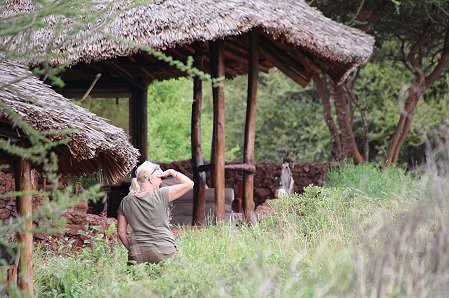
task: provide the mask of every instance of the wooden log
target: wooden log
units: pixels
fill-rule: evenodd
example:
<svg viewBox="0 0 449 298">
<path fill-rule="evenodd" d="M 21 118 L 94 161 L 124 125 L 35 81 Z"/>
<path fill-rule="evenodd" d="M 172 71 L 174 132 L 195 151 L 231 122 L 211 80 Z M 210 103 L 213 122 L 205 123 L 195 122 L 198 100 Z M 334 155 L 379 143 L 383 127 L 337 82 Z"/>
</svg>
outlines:
<svg viewBox="0 0 449 298">
<path fill-rule="evenodd" d="M 244 150 L 243 163 L 245 164 L 252 165 L 254 161 L 254 147 L 255 139 L 256 117 L 257 92 L 259 73 L 258 69 L 259 57 L 258 31 L 253 30 L 249 33 L 250 37 L 250 49 L 248 75 L 247 107 L 244 142 Z M 253 196 L 254 188 L 254 174 L 244 173 L 243 176 L 243 200 L 242 200 L 245 217 L 247 222 L 252 223 L 254 222 L 255 205 Z"/>
<path fill-rule="evenodd" d="M 136 80 L 141 87 L 135 89 L 129 102 L 129 133 L 131 137 L 131 142 L 135 148 L 139 149 L 140 155 L 139 161 L 142 163 L 148 159 L 148 132 L 147 109 L 147 99 L 148 83 L 145 79 L 141 78 Z"/>
<path fill-rule="evenodd" d="M 205 208 L 205 199 L 206 177 L 205 173 L 198 170 L 198 167 L 204 164 L 201 145 L 201 117 L 202 95 L 202 80 L 195 76 L 193 84 L 193 90 L 194 96 L 192 106 L 191 131 L 192 161 L 192 168 L 194 185 L 193 194 L 193 212 L 192 225 L 205 225 L 206 221 Z M 194 63 L 193 66 L 199 70 L 203 70 L 203 43 L 195 43 Z"/>
<path fill-rule="evenodd" d="M 33 242 L 31 228 L 32 230 L 32 197 L 28 192 L 32 191 L 31 170 L 31 161 L 22 159 L 20 162 L 20 172 L 19 191 L 28 193 L 23 195 L 18 198 L 17 210 L 19 218 L 25 222 L 24 227 L 18 232 L 19 240 L 19 252 L 20 254 L 18 270 L 18 286 L 26 297 L 34 297 L 33 288 Z"/>
<path fill-rule="evenodd" d="M 213 175 L 213 182 L 215 190 L 215 209 L 217 221 L 225 221 L 225 161 L 224 157 L 225 151 L 225 115 L 224 92 L 223 81 L 218 85 L 213 86 L 214 123 L 213 150 L 213 162 L 215 165 Z M 210 43 L 211 65 L 213 78 L 225 78 L 224 44 L 224 40 L 217 40 Z"/>
</svg>

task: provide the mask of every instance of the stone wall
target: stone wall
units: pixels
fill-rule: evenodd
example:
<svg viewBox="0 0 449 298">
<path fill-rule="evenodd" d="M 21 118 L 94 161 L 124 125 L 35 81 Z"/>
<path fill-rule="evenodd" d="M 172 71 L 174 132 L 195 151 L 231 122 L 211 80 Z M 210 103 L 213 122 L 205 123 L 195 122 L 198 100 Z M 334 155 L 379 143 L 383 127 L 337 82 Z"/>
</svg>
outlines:
<svg viewBox="0 0 449 298">
<path fill-rule="evenodd" d="M 268 199 L 274 198 L 274 194 L 276 187 L 275 183 L 276 177 L 280 177 L 282 164 L 281 162 L 263 161 L 255 162 L 256 170 L 254 185 L 254 198 L 257 205 L 261 204 Z M 299 163 L 294 165 L 292 172 L 293 178 L 295 182 L 293 191 L 296 193 L 302 193 L 304 188 L 305 187 L 311 184 L 316 185 L 322 185 L 326 176 L 326 172 L 329 167 L 336 166 L 336 163 Z M 226 187 L 233 188 L 237 198 L 240 192 L 239 187 L 242 180 L 241 172 L 235 171 L 227 170 L 225 176 L 225 183 Z M 189 160 L 182 161 L 177 161 L 166 163 L 160 163 L 162 169 L 172 168 L 183 173 L 192 178 L 191 161 Z M 207 178 L 207 182 L 209 186 L 211 183 L 210 175 L 208 173 Z"/>
<path fill-rule="evenodd" d="M 9 198 L 11 199 L 0 199 L 0 221 L 7 219 L 11 217 L 15 217 L 15 213 L 16 209 L 15 204 L 15 199 Z M 0 171 L 0 194 L 4 194 L 8 192 L 14 191 L 15 187 L 14 182 L 15 184 L 14 179 L 12 175 L 11 174 L 7 174 Z"/>
</svg>

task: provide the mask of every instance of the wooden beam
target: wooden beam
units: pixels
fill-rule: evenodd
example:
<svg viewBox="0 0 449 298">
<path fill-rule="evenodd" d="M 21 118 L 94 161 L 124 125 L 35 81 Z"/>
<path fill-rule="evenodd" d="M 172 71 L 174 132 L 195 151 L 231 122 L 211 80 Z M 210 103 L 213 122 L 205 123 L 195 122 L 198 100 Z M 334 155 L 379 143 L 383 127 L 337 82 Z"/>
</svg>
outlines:
<svg viewBox="0 0 449 298">
<path fill-rule="evenodd" d="M 253 165 L 254 161 L 254 146 L 255 140 L 256 118 L 257 91 L 259 74 L 258 70 L 259 56 L 259 52 L 258 31 L 253 30 L 249 33 L 250 41 L 250 49 L 248 73 L 247 105 L 245 131 L 244 142 L 244 149 L 243 162 L 244 164 Z M 243 175 L 243 198 L 242 202 L 246 221 L 250 223 L 255 223 L 257 219 L 255 216 L 254 189 L 254 174 L 246 172 Z"/>
<path fill-rule="evenodd" d="M 213 171 L 215 167 L 215 165 L 213 164 L 204 164 L 206 165 L 202 165 L 198 166 L 198 171 L 200 172 L 204 172 Z"/>
<path fill-rule="evenodd" d="M 237 55 L 243 58 L 248 59 L 249 53 L 249 38 L 247 38 L 247 35 L 243 35 L 243 36 L 237 39 L 238 38 L 230 38 L 226 39 L 226 50 L 225 54 L 231 51 L 236 55 Z M 272 66 L 270 62 L 262 57 L 259 57 L 259 70 L 264 72 L 267 73 Z M 245 61 L 244 62 L 244 67 L 246 67 L 245 72 L 247 71 L 248 64 L 247 60 Z"/>
<path fill-rule="evenodd" d="M 133 93 L 129 101 L 129 133 L 131 137 L 131 142 L 135 148 L 139 149 L 140 155 L 139 161 L 142 162 L 146 161 L 148 158 L 148 129 L 147 106 L 147 99 L 148 83 L 145 79 L 141 78 L 137 80 L 137 84 L 145 87 L 141 89 L 137 88 Z"/>
<path fill-rule="evenodd" d="M 132 62 L 133 65 L 137 66 L 137 69 L 141 71 L 148 79 L 149 80 L 151 81 L 155 79 L 153 74 L 144 67 L 140 65 L 140 63 L 132 56 L 127 56 L 126 59 Z"/>
<path fill-rule="evenodd" d="M 234 39 L 227 39 L 226 44 L 226 51 L 231 50 L 243 57 L 247 57 L 249 56 L 249 52 L 247 48 L 248 42 L 247 43 L 246 39 L 240 40 L 238 41 Z"/>
<path fill-rule="evenodd" d="M 297 59 L 312 75 L 312 76 L 321 74 L 326 73 L 329 69 L 329 65 L 323 62 L 320 58 L 298 46 L 294 46 L 287 41 L 286 41 L 284 37 L 280 37 L 275 41 L 270 37 L 264 34 L 264 39 L 266 39 L 269 43 L 273 44 L 275 43 L 281 48 L 287 52 L 295 59 Z"/>
<path fill-rule="evenodd" d="M 132 62 L 133 65 L 137 66 L 137 70 L 138 69 L 151 81 L 155 79 L 153 74 L 147 69 L 140 64 L 133 56 L 127 56 L 126 59 Z"/>
<path fill-rule="evenodd" d="M 230 49 L 226 49 L 225 55 L 225 59 L 227 59 L 235 61 L 239 63 L 240 64 L 247 65 L 248 62 L 247 57 L 248 56 L 239 55 L 241 54 L 237 53 Z"/>
<path fill-rule="evenodd" d="M 213 156 L 213 163 L 215 164 L 213 177 L 215 190 L 215 211 L 217 221 L 225 221 L 225 161 L 224 157 L 225 151 L 225 114 L 224 91 L 224 80 L 219 85 L 213 86 L 214 123 Z M 225 78 L 225 72 L 224 47 L 224 41 L 219 39 L 210 43 L 210 47 L 212 75 L 213 78 Z"/>
<path fill-rule="evenodd" d="M 314 57 L 312 54 L 307 53 L 301 48 L 297 46 L 291 45 L 293 44 L 286 42 L 281 36 L 276 43 L 279 47 L 290 54 L 293 59 L 297 59 L 312 75 L 318 75 L 326 71 L 328 69 L 324 69 L 319 65 L 318 65 L 313 61 Z M 264 39 L 271 44 L 275 43 L 273 39 L 265 34 L 264 35 Z"/>
<path fill-rule="evenodd" d="M 226 170 L 231 170 L 242 171 L 254 174 L 256 170 L 256 168 L 254 165 L 242 164 L 226 164 L 225 167 Z M 206 164 L 198 167 L 198 171 L 200 172 L 204 172 L 213 171 L 215 166 L 214 164 Z"/>
<path fill-rule="evenodd" d="M 225 167 L 226 170 L 230 170 L 243 171 L 244 173 L 253 174 L 256 172 L 256 168 L 255 165 L 249 164 L 229 164 L 225 165 Z"/>
<path fill-rule="evenodd" d="M 305 71 L 304 66 L 300 65 L 294 60 L 290 58 L 286 54 L 281 52 L 272 46 L 268 43 L 264 43 L 260 48 L 262 54 L 275 66 L 294 81 L 301 85 L 303 87 L 307 86 L 308 82 L 309 82 L 311 77 L 306 79 L 303 74 L 301 73 Z"/>
<path fill-rule="evenodd" d="M 132 85 L 127 81 L 117 78 L 110 77 L 108 74 L 104 74 L 98 81 L 90 93 L 91 97 L 110 97 L 114 98 L 119 97 L 130 97 L 134 89 L 135 89 L 136 83 Z M 81 98 L 92 83 L 91 75 L 87 77 L 80 77 L 76 79 L 78 80 L 63 78 L 66 84 L 63 88 L 55 88 L 54 90 L 60 94 L 70 98 Z M 140 89 L 143 86 L 139 86 Z"/>
<path fill-rule="evenodd" d="M 93 98 L 129 98 L 131 97 L 133 92 L 131 90 L 119 89 L 120 90 L 114 89 L 106 89 L 108 90 L 100 89 L 96 89 L 94 88 L 90 93 L 89 95 Z M 81 98 L 86 91 L 84 88 L 84 90 L 80 89 L 56 89 L 55 91 L 60 94 L 67 98 Z"/>
<path fill-rule="evenodd" d="M 207 43 L 204 43 L 202 47 L 203 55 L 203 59 L 202 57 L 203 63 L 203 68 L 205 63 L 210 63 L 210 57 L 206 55 L 205 56 L 205 51 Z M 188 45 L 183 46 L 183 47 L 190 55 L 194 55 L 195 51 L 195 49 Z M 195 45 L 196 45 L 196 43 L 192 44 Z"/>
<path fill-rule="evenodd" d="M 134 89 L 140 89 L 144 90 L 147 86 L 141 82 L 148 82 L 148 79 L 143 80 L 135 78 L 142 77 L 144 76 L 139 76 L 137 75 L 135 76 L 128 72 L 125 68 L 121 66 L 117 63 L 113 61 L 107 61 L 102 64 L 104 67 L 117 75 L 123 80 L 125 81 L 127 85 L 131 86 Z"/>
<path fill-rule="evenodd" d="M 20 254 L 18 270 L 18 285 L 25 297 L 34 297 L 33 288 L 33 242 L 31 228 L 32 230 L 32 197 L 29 192 L 32 191 L 31 170 L 31 161 L 22 159 L 20 161 L 20 172 L 19 191 L 23 192 L 27 192 L 18 198 L 17 210 L 19 218 L 25 223 L 18 233 L 19 237 L 19 252 Z"/>
<path fill-rule="evenodd" d="M 204 172 L 198 171 L 198 167 L 204 164 L 201 145 L 201 118 L 202 96 L 202 81 L 199 77 L 194 77 L 193 84 L 193 92 L 194 96 L 192 106 L 191 129 L 192 166 L 194 184 L 193 195 L 193 212 L 192 225 L 205 225 L 206 223 L 205 207 L 206 201 L 205 193 L 206 183 L 206 176 Z M 197 42 L 195 45 L 194 61 L 193 66 L 199 70 L 203 70 L 203 48 L 202 43 Z"/>
<path fill-rule="evenodd" d="M 314 75 L 319 75 L 325 71 L 325 69 L 323 69 L 309 58 L 307 54 L 301 49 L 300 48 L 291 46 L 291 47 L 285 49 L 290 55 L 298 60 L 302 64 L 303 64 L 306 69 L 307 70 Z"/>
<path fill-rule="evenodd" d="M 134 77 L 134 75 L 133 75 L 127 71 L 124 67 L 120 66 L 118 63 L 113 60 L 110 60 L 104 63 L 105 64 L 111 66 L 115 71 L 117 73 L 122 77 L 127 79 L 131 81 L 133 81 Z"/>
</svg>

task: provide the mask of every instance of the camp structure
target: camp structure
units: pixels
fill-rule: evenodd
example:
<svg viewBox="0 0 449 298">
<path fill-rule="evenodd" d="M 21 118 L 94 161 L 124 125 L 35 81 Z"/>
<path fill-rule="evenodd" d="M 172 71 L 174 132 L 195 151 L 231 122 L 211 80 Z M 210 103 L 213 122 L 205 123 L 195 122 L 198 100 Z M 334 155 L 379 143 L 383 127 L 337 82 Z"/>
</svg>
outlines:
<svg viewBox="0 0 449 298">
<path fill-rule="evenodd" d="M 32 187 L 31 169 L 40 165 L 34 165 L 30 159 L 20 158 L 11 151 L 23 148 L 30 148 L 33 144 L 32 138 L 36 138 L 32 131 L 39 131 L 52 141 L 59 144 L 48 153 L 55 153 L 58 158 L 58 173 L 76 176 L 80 176 L 87 173 L 97 173 L 107 182 L 113 183 L 130 172 L 137 163 L 139 152 L 128 142 L 128 137 L 123 130 L 110 124 L 105 120 L 74 104 L 43 83 L 29 71 L 15 63 L 4 61 L 0 63 L 0 139 L 3 144 L 0 148 L 0 165 L 8 164 L 15 171 L 16 189 L 24 194 L 17 198 L 17 212 L 19 217 L 25 221 L 25 229 L 19 233 L 20 248 L 19 270 L 18 279 L 19 287 L 29 296 L 33 296 L 33 274 L 31 221 L 32 207 L 32 198 L 30 194 Z M 22 125 L 26 125 L 33 129 L 31 132 L 24 129 Z"/>
<path fill-rule="evenodd" d="M 91 97 L 129 97 L 129 116 L 131 143 L 141 151 L 141 161 L 148 158 L 147 115 L 147 88 L 152 81 L 192 75 L 194 95 L 192 106 L 192 165 L 195 184 L 193 223 L 204 224 L 204 203 L 205 171 L 210 171 L 215 191 L 215 208 L 217 220 L 224 220 L 225 184 L 225 170 L 241 170 L 243 179 L 243 206 L 248 220 L 254 207 L 253 193 L 254 183 L 254 150 L 258 77 L 259 71 L 266 72 L 274 66 L 302 86 L 306 86 L 313 76 L 328 75 L 338 84 L 342 83 L 353 69 L 366 63 L 372 54 L 374 38 L 358 30 L 338 23 L 326 17 L 302 0 L 228 0 L 224 1 L 208 0 L 154 0 L 144 4 L 134 4 L 130 1 L 105 1 L 88 7 L 94 13 L 102 12 L 94 22 L 85 22 L 77 28 L 76 21 L 58 16 L 46 16 L 47 26 L 6 39 L 7 45 L 17 53 L 25 52 L 24 45 L 33 48 L 32 57 L 26 61 L 30 66 L 42 65 L 42 56 L 48 57 L 47 63 L 57 66 L 62 65 L 68 66 L 62 76 L 66 85 L 56 91 L 68 97 L 83 97 L 89 89 Z M 202 80 L 188 69 L 192 58 L 194 67 L 216 78 L 232 78 L 238 75 L 248 74 L 246 124 L 245 128 L 243 158 L 240 164 L 225 165 L 225 97 L 223 83 L 212 85 L 214 110 L 212 150 L 210 162 L 204 165 L 200 139 L 200 113 L 202 101 Z M 26 1 L 12 2 L 0 14 L 7 20 L 21 12 L 30 13 L 35 9 Z"/>
</svg>

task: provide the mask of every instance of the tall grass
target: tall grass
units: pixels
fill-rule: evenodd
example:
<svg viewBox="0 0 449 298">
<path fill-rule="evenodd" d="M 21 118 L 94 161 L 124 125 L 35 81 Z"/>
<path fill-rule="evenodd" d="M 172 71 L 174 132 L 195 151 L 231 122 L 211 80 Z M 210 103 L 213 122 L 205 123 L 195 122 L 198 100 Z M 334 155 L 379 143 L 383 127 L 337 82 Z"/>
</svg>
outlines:
<svg viewBox="0 0 449 298">
<path fill-rule="evenodd" d="M 126 252 L 119 245 L 110 252 L 108 244 L 97 238 L 97 247 L 105 247 L 86 251 L 77 256 L 70 255 L 60 256 L 36 254 L 36 288 L 38 296 L 106 297 L 330 297 L 444 297 L 449 291 L 449 235 L 447 199 L 444 195 L 445 191 L 433 192 L 426 179 L 408 175 L 399 169 L 382 170 L 375 166 L 353 166 L 349 165 L 331 173 L 328 184 L 322 187 L 308 187 L 304 194 L 282 198 L 272 202 L 275 212 L 262 220 L 258 226 L 248 227 L 236 227 L 231 224 L 225 224 L 198 229 L 183 228 L 177 239 L 179 255 L 162 265 L 146 265 L 126 266 Z"/>
</svg>

